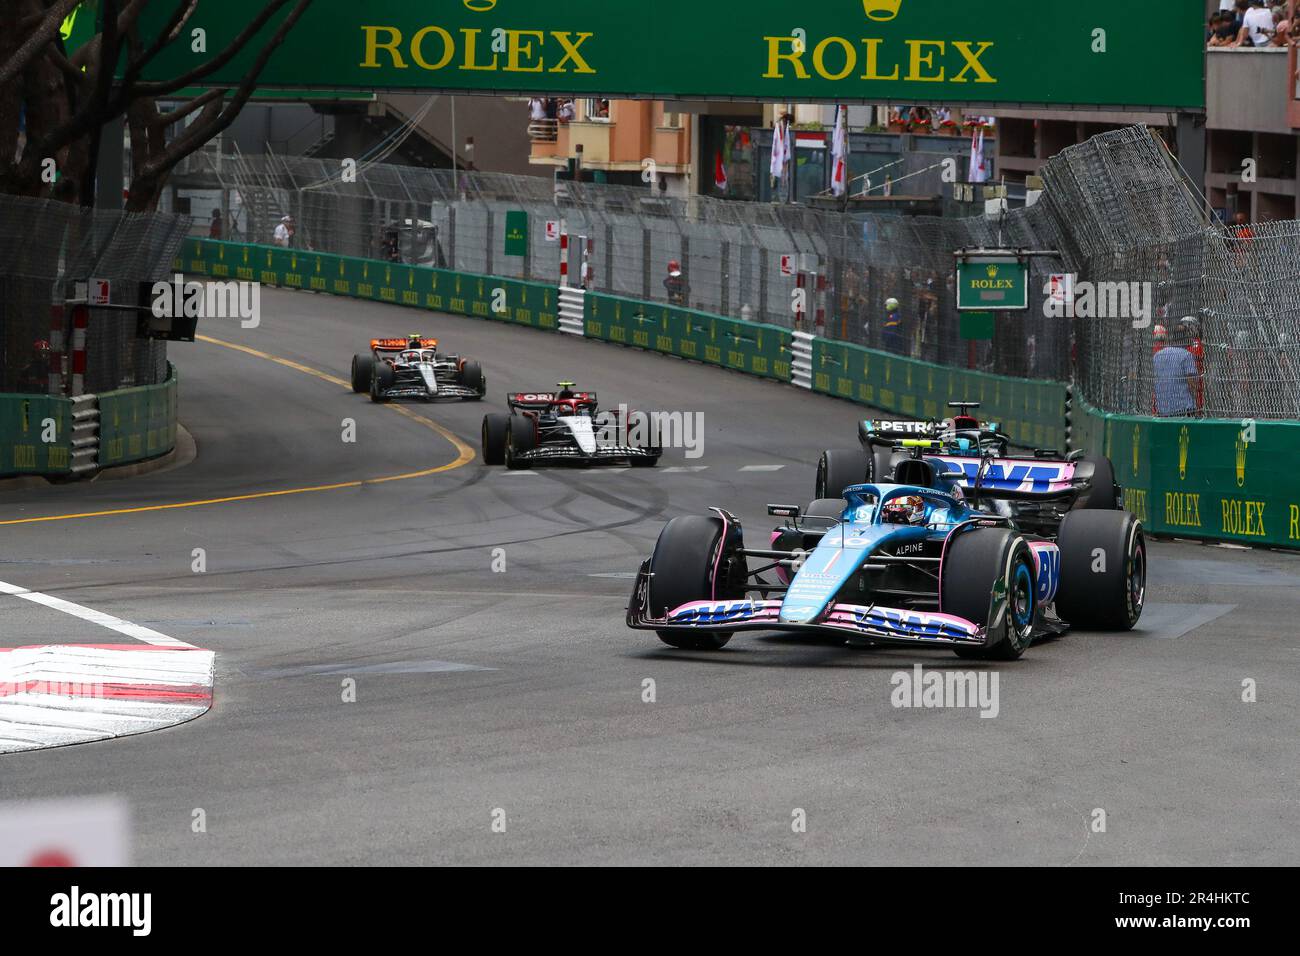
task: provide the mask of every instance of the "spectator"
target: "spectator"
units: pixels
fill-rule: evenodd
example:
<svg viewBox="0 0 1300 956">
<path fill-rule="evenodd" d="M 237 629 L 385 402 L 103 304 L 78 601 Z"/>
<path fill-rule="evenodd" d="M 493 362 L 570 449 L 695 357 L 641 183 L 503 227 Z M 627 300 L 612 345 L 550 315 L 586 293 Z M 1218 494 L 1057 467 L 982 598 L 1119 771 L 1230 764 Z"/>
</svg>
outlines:
<svg viewBox="0 0 1300 956">
<path fill-rule="evenodd" d="M 1196 362 L 1190 351 L 1185 347 L 1186 329 L 1181 325 L 1174 330 L 1173 344 L 1157 352 L 1152 358 L 1155 380 L 1155 405 L 1157 415 L 1163 417 L 1190 417 L 1196 413 L 1195 395 L 1198 379 Z"/>
<path fill-rule="evenodd" d="M 664 281 L 664 286 L 671 304 L 683 307 L 687 305 L 689 294 L 689 285 L 684 275 L 680 263 L 676 260 L 668 262 L 668 274 Z"/>
<path fill-rule="evenodd" d="M 284 215 L 274 231 L 273 238 L 274 244 L 281 247 L 288 248 L 296 231 L 292 216 Z"/>
<path fill-rule="evenodd" d="M 533 97 L 529 102 L 530 122 L 539 122 L 545 120 L 547 116 L 545 101 L 539 97 Z"/>
<path fill-rule="evenodd" d="M 22 393 L 39 393 L 46 392 L 49 386 L 51 346 L 47 340 L 36 340 L 33 345 L 34 358 L 19 372 L 17 390 Z"/>
<path fill-rule="evenodd" d="M 574 102 L 570 99 L 566 99 L 560 104 L 557 115 L 560 122 L 565 123 L 571 122 L 576 117 L 576 112 Z"/>
<path fill-rule="evenodd" d="M 223 236 L 223 224 L 221 210 L 218 208 L 213 210 L 209 230 L 209 239 L 220 240 Z"/>
<path fill-rule="evenodd" d="M 1243 16 L 1241 30 L 1238 37 L 1238 45 L 1244 46 L 1265 47 L 1271 44 L 1274 27 L 1274 20 L 1271 11 L 1265 8 L 1262 0 L 1250 0 L 1250 7 Z"/>
<path fill-rule="evenodd" d="M 883 325 L 883 344 L 886 349 L 897 354 L 903 354 L 906 340 L 905 336 L 903 319 L 901 313 L 901 304 L 898 299 L 890 297 L 885 304 L 886 316 Z"/>
</svg>

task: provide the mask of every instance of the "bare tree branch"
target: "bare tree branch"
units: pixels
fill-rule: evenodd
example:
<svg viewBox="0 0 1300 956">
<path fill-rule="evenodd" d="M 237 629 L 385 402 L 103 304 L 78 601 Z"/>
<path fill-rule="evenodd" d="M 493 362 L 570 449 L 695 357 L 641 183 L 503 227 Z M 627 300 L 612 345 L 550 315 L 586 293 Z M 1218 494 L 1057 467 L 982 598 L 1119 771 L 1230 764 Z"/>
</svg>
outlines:
<svg viewBox="0 0 1300 956">
<path fill-rule="evenodd" d="M 206 142 L 229 127 L 256 90 L 261 73 L 286 36 L 311 4 L 313 0 L 297 0 L 296 5 L 261 51 L 229 104 L 221 109 L 221 101 L 215 100 L 206 106 L 198 119 L 168 146 L 162 155 L 146 164 L 144 171 L 146 177 L 161 177 L 181 160 L 195 151 Z"/>
<path fill-rule="evenodd" d="M 0 69 L 0 87 L 6 86 L 13 81 L 28 68 L 47 46 L 59 37 L 61 24 L 82 0 L 60 0 L 50 9 L 35 31 L 4 64 Z"/>
<path fill-rule="evenodd" d="M 160 97 L 192 85 L 220 69 L 233 59 L 265 25 L 270 18 L 287 4 L 290 0 L 272 0 L 231 42 L 221 53 L 203 65 L 168 81 L 145 82 L 132 84 L 137 95 Z"/>
</svg>

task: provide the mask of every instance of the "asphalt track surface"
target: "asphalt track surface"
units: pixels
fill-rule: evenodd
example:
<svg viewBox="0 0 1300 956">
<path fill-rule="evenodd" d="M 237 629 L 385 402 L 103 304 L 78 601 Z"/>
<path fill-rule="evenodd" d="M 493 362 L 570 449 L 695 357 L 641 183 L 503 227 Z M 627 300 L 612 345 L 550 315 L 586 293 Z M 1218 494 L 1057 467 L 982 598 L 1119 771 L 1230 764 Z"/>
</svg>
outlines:
<svg viewBox="0 0 1300 956">
<path fill-rule="evenodd" d="M 674 651 L 622 624 L 631 577 L 667 519 L 718 504 L 739 512 L 752 536 L 770 526 L 765 503 L 807 501 L 819 450 L 852 444 L 859 407 L 782 386 L 638 351 L 487 322 L 267 289 L 258 330 L 211 322 L 207 335 L 301 366 L 207 342 L 172 347 L 181 375 L 181 416 L 199 449 L 190 465 L 135 479 L 0 493 L 0 523 L 0 548 L 0 579 L 86 605 L 217 651 L 215 706 L 200 720 L 152 734 L 0 758 L 0 799 L 122 793 L 133 808 L 136 862 L 147 864 L 422 864 L 445 863 L 1295 864 L 1299 858 L 1300 556 L 1169 542 L 1152 545 L 1148 614 L 1135 634 L 1073 633 L 999 667 L 1000 712 L 893 708 L 891 675 L 912 667 L 972 669 L 945 651 L 854 648 L 788 636 L 739 636 L 720 654 Z M 603 403 L 704 413 L 705 455 L 694 462 L 670 451 L 659 470 L 558 469 L 518 475 L 470 461 L 430 421 L 476 448 L 480 418 L 510 389 L 545 387 L 568 376 L 599 392 Z M 305 368 L 341 379 L 369 336 L 436 333 L 448 348 L 481 358 L 490 382 L 488 403 L 379 407 Z M 99 628 L 23 601 L 0 596 L 0 644 L 103 641 Z M 118 514 L 40 522 L 26 519 L 106 511 Z M 207 572 L 193 573 L 193 548 L 206 550 Z M 1244 680 L 1257 681 L 1258 702 L 1241 701 Z M 357 442 L 342 441 L 343 419 L 356 419 Z M 191 832 L 194 809 L 205 810 L 207 833 Z M 1106 832 L 1093 832 L 1094 809 L 1106 810 Z M 506 833 L 492 832 L 493 811 L 505 811 Z M 796 810 L 807 813 L 806 833 L 791 828 Z M 355 680 L 356 702 L 342 701 L 346 679 Z M 644 680 L 655 681 L 655 703 L 643 702 Z"/>
</svg>

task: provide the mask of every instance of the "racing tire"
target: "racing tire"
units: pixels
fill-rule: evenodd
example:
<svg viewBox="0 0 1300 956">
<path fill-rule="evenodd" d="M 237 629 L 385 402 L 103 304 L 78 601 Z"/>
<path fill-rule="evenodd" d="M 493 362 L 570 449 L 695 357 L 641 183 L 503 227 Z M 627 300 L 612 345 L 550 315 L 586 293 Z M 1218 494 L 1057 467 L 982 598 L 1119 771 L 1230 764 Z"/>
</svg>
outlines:
<svg viewBox="0 0 1300 956">
<path fill-rule="evenodd" d="M 394 369 L 387 363 L 382 361 L 374 363 L 370 386 L 370 392 L 371 400 L 376 403 L 386 403 L 390 400 L 382 394 L 394 386 L 396 377 Z"/>
<path fill-rule="evenodd" d="M 1084 458 L 1083 461 L 1093 464 L 1092 486 L 1082 506 L 1082 510 L 1103 510 L 1114 511 L 1120 508 L 1118 488 L 1115 481 L 1113 465 L 1107 457 Z"/>
<path fill-rule="evenodd" d="M 630 467 L 652 468 L 656 466 L 663 451 L 658 443 L 660 436 L 653 433 L 654 422 L 650 415 L 644 412 L 632 411 L 627 415 L 627 426 L 629 438 L 632 430 L 642 426 L 650 443 L 639 446 L 646 451 L 653 453 L 653 457 L 636 457 L 629 459 Z"/>
<path fill-rule="evenodd" d="M 505 463 L 505 452 L 507 436 L 507 431 L 510 425 L 510 415 L 494 413 L 484 417 L 482 425 L 482 451 L 484 463 L 488 465 L 501 465 Z"/>
<path fill-rule="evenodd" d="M 824 452 L 818 464 L 815 495 L 817 499 L 834 499 L 842 497 L 845 489 L 852 485 L 875 481 L 873 454 L 864 450 L 848 449 L 846 450 L 829 450 Z"/>
<path fill-rule="evenodd" d="M 478 395 L 467 400 L 481 400 L 486 390 L 485 378 L 480 364 L 476 361 L 464 361 L 459 373 L 461 387 L 475 391 Z"/>
<path fill-rule="evenodd" d="M 1145 601 L 1147 567 L 1145 538 L 1141 523 L 1130 512 L 1082 510 L 1065 514 L 1056 537 L 1061 554 L 1060 584 L 1056 602 L 1057 613 L 1068 623 L 1078 627 L 1120 631 L 1130 631 L 1140 619 Z"/>
<path fill-rule="evenodd" d="M 536 434 L 534 421 L 522 415 L 509 415 L 504 454 L 504 463 L 508 469 L 515 470 L 527 468 L 529 463 L 518 458 L 518 454 L 533 450 L 536 446 Z"/>
<path fill-rule="evenodd" d="M 957 656 L 967 659 L 1007 661 L 1019 659 L 1032 642 L 1037 606 L 1036 565 L 1029 546 L 1017 532 L 1003 528 L 977 528 L 960 534 L 948 543 L 941 575 L 941 610 L 980 625 L 989 625 L 995 586 L 1000 580 L 1005 582 L 1007 599 L 994 633 L 990 633 L 988 645 L 982 647 L 953 647 Z"/>
<path fill-rule="evenodd" d="M 892 483 L 896 465 L 894 459 L 896 454 L 892 448 L 884 447 L 878 447 L 873 450 L 871 476 L 868 480 L 875 483 Z"/>
<path fill-rule="evenodd" d="M 369 390 L 375 363 L 373 355 L 359 353 L 353 356 L 351 367 L 351 385 L 353 393 L 362 394 Z"/>
<path fill-rule="evenodd" d="M 682 605 L 701 600 L 731 600 L 744 598 L 745 575 L 744 556 L 738 554 L 724 555 L 718 561 L 718 551 L 724 527 L 722 520 L 715 516 L 686 516 L 671 519 L 661 532 L 650 561 L 651 576 L 648 597 L 650 613 L 657 618 Z M 721 650 L 733 636 L 732 632 L 703 632 L 663 629 L 656 632 L 662 642 L 676 648 L 691 650 Z M 720 579 L 714 587 L 714 564 L 716 559 Z M 728 542 L 728 551 L 739 542 Z"/>
</svg>

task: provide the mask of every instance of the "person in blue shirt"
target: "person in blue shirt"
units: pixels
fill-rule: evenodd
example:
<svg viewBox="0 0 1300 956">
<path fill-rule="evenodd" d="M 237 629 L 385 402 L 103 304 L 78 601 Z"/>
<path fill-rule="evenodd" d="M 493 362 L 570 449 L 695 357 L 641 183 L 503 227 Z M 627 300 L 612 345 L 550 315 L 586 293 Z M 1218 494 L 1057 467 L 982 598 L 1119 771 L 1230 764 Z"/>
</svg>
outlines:
<svg viewBox="0 0 1300 956">
<path fill-rule="evenodd" d="M 1179 327 L 1174 330 L 1173 344 L 1156 352 L 1152 359 L 1155 381 L 1155 403 L 1157 415 L 1163 417 L 1185 417 L 1195 415 L 1197 406 L 1195 398 L 1198 374 L 1195 358 L 1187 348 L 1187 337 L 1183 328 Z"/>
</svg>

